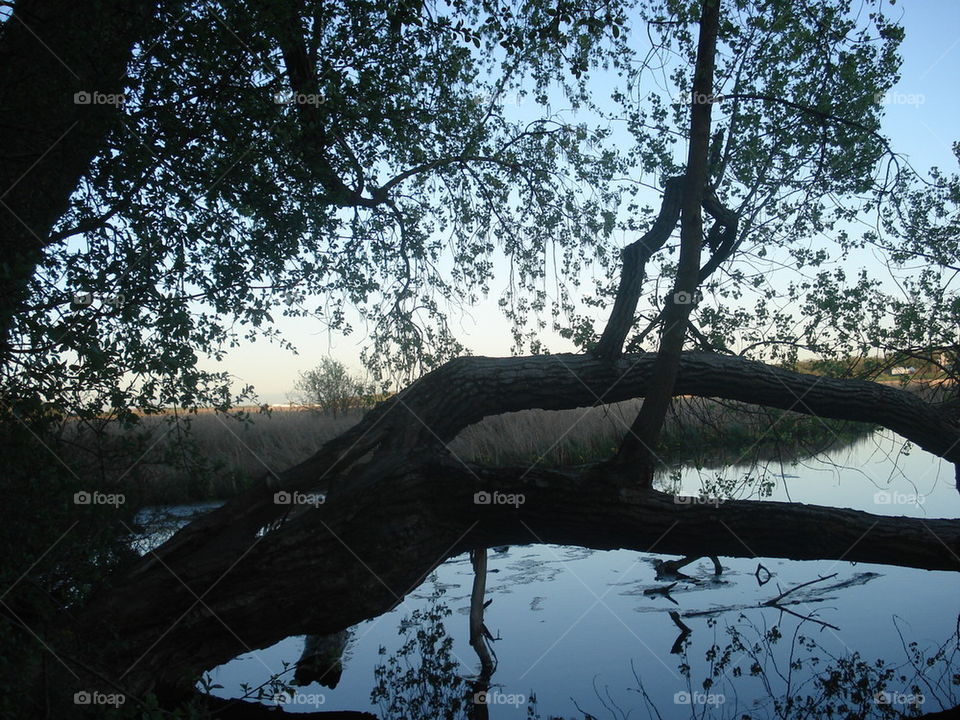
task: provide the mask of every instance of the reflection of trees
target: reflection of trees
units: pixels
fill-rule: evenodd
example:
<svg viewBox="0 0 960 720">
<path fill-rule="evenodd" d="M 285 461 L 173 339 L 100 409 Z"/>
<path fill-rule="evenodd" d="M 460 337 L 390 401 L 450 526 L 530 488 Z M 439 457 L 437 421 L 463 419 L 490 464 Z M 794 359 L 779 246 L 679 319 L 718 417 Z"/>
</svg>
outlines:
<svg viewBox="0 0 960 720">
<path fill-rule="evenodd" d="M 680 619 L 697 616 L 673 611 L 669 616 L 681 631 L 674 647 L 681 680 L 664 701 L 644 685 L 642 669 L 630 662 L 636 685 L 619 692 L 594 678 L 594 700 L 573 699 L 578 718 L 623 720 L 645 716 L 666 720 L 673 718 L 815 720 L 831 717 L 847 720 L 888 720 L 911 717 L 939 720 L 956 716 L 960 702 L 960 617 L 955 631 L 941 644 L 926 648 L 904 636 L 895 620 L 893 630 L 900 636 L 904 659 L 869 659 L 856 652 L 837 653 L 823 640 L 833 627 L 815 617 L 792 616 L 777 603 L 788 604 L 798 591 L 817 584 L 816 593 L 867 581 L 865 577 L 826 586 L 829 576 L 788 588 L 755 608 L 774 607 L 781 613 L 776 623 L 754 620 L 737 608 L 718 609 L 719 614 L 737 610 L 736 620 L 725 625 L 715 615 L 707 618 L 707 630 L 713 634 L 698 658 L 691 653 L 700 630 L 692 631 Z M 452 612 L 442 600 L 443 587 L 435 588 L 427 607 L 413 611 L 400 625 L 401 647 L 389 658 L 381 647 L 381 663 L 375 668 L 376 686 L 370 697 L 380 706 L 380 720 L 449 718 L 487 720 L 488 706 L 475 702 L 477 694 L 490 690 L 497 663 L 484 622 L 486 551 L 471 552 L 474 575 L 470 608 L 470 640 L 479 660 L 479 674 L 466 679 L 460 675 L 462 661 L 453 654 L 453 639 L 448 636 L 443 622 Z M 529 720 L 565 720 L 554 715 L 541 715 L 535 695 L 530 697 L 526 715 Z"/>
<path fill-rule="evenodd" d="M 447 635 L 443 620 L 451 614 L 450 608 L 439 600 L 445 591 L 438 587 L 433 593 L 427 606 L 422 609 L 415 609 L 401 624 L 399 633 L 404 640 L 401 646 L 394 654 L 387 657 L 385 647 L 380 648 L 381 662 L 374 669 L 376 684 L 371 694 L 371 701 L 379 705 L 381 720 L 410 720 L 461 719 L 466 695 L 466 683 L 458 673 L 458 663 L 452 653 L 453 639 Z"/>
<path fill-rule="evenodd" d="M 869 659 L 854 651 L 839 654 L 829 648 L 820 633 L 834 627 L 816 618 L 791 614 L 777 603 L 788 603 L 793 593 L 832 578 L 828 576 L 787 589 L 761 605 L 781 611 L 777 623 L 755 622 L 742 611 L 725 628 L 717 617 L 707 617 L 707 628 L 713 635 L 701 658 L 690 655 L 696 635 L 680 618 L 702 614 L 670 612 L 671 621 L 681 630 L 674 647 L 681 682 L 669 692 L 674 696 L 664 701 L 651 694 L 642 679 L 642 670 L 630 662 L 636 684 L 620 693 L 594 679 L 594 700 L 573 699 L 579 718 L 623 720 L 646 715 L 659 720 L 694 717 L 700 720 L 739 719 L 817 720 L 830 717 L 848 720 L 888 720 L 911 717 L 939 720 L 960 716 L 960 620 L 955 630 L 942 644 L 929 648 L 908 640 L 894 622 L 905 656 L 899 663 L 889 658 Z M 452 612 L 442 600 L 443 587 L 436 587 L 425 608 L 415 610 L 400 623 L 401 647 L 389 658 L 381 646 L 381 662 L 375 669 L 376 686 L 370 698 L 380 706 L 380 720 L 458 719 L 487 720 L 489 707 L 475 699 L 490 689 L 497 662 L 484 621 L 486 565 L 486 550 L 475 550 L 470 555 L 474 573 L 470 610 L 470 643 L 479 658 L 479 673 L 470 680 L 460 675 L 462 660 L 457 658 L 443 622 Z M 535 696 L 530 696 L 526 715 L 529 720 L 565 720 L 554 715 L 542 716 Z M 848 585 L 850 581 L 817 588 L 820 592 Z M 738 608 L 722 608 L 715 612 L 725 613 Z"/>
<path fill-rule="evenodd" d="M 470 609 L 470 644 L 476 652 L 480 662 L 480 671 L 477 677 L 472 681 L 468 701 L 468 715 L 471 720 L 487 720 L 489 716 L 488 707 L 486 703 L 486 693 L 490 688 L 492 676 L 496 668 L 496 658 L 491 646 L 493 639 L 484 622 L 484 611 L 488 603 L 484 602 L 487 571 L 487 552 L 485 548 L 471 551 L 470 556 L 474 573 Z"/>
<path fill-rule="evenodd" d="M 438 600 L 445 590 L 436 588 L 425 611 L 417 609 L 401 623 L 400 634 L 407 639 L 398 651 L 375 668 L 376 686 L 370 698 L 379 704 L 382 718 L 400 718 L 412 720 L 419 718 L 461 718 L 457 711 L 462 711 L 472 720 L 485 720 L 490 716 L 485 700 L 497 662 L 491 644 L 493 639 L 484 622 L 487 563 L 487 549 L 478 549 L 469 553 L 474 574 L 471 596 L 469 620 L 470 644 L 476 652 L 480 665 L 479 674 L 469 683 L 457 673 L 458 662 L 452 653 L 453 640 L 447 634 L 442 620 L 451 614 L 449 607 Z M 386 650 L 381 645 L 380 656 L 385 656 Z M 415 635 L 409 635 L 416 628 Z"/>
<path fill-rule="evenodd" d="M 470 643 L 476 652 L 480 662 L 480 676 L 488 682 L 496 668 L 496 658 L 491 645 L 493 638 L 484 622 L 484 611 L 491 601 L 485 603 L 485 590 L 487 570 L 487 558 L 486 549 L 471 550 L 470 557 L 474 572 L 474 577 L 471 595 L 470 614 Z"/>
<path fill-rule="evenodd" d="M 895 622 L 906 658 L 898 664 L 882 658 L 869 661 L 858 652 L 836 654 L 807 632 L 821 629 L 806 618 L 789 628 L 781 624 L 760 627 L 742 613 L 735 623 L 724 628 L 725 641 L 717 637 L 719 625 L 714 617 L 707 621 L 715 636 L 703 655 L 706 670 L 698 680 L 689 654 L 691 640 L 685 635 L 678 668 L 685 684 L 677 688 L 671 706 L 658 705 L 647 690 L 636 667 L 630 662 L 637 686 L 627 690 L 637 694 L 647 714 L 664 720 L 674 717 L 804 720 L 831 717 L 858 720 L 916 717 L 943 720 L 960 716 L 960 618 L 956 630 L 941 644 L 927 649 L 906 640 Z M 609 687 L 600 688 L 594 683 L 596 700 L 575 702 L 576 707 L 585 717 L 623 719 L 642 710 L 618 699 Z M 757 698 L 748 705 L 741 697 Z M 539 712 L 530 716 L 539 719 Z"/>
<path fill-rule="evenodd" d="M 834 591 L 871 582 L 875 573 L 854 573 L 850 578 L 829 583 L 836 575 L 827 575 L 786 588 L 771 589 L 768 600 L 691 612 L 671 610 L 668 616 L 679 632 L 673 647 L 682 681 L 667 690 L 666 700 L 649 692 L 642 679 L 643 669 L 630 664 L 637 685 L 627 688 L 604 687 L 601 677 L 594 677 L 594 699 L 575 698 L 576 719 L 615 720 L 648 716 L 662 720 L 677 718 L 757 720 L 817 720 L 830 717 L 848 720 L 920 717 L 935 720 L 960 717 L 960 617 L 955 631 L 941 644 L 928 649 L 906 639 L 895 621 L 892 631 L 898 633 L 905 654 L 900 663 L 887 658 L 870 661 L 858 652 L 835 654 L 821 640 L 839 629 L 819 619 L 814 611 L 804 617 L 789 607 L 813 606 Z M 456 656 L 444 622 L 453 612 L 443 600 L 444 588 L 436 585 L 426 607 L 412 611 L 400 624 L 401 647 L 389 657 L 382 646 L 371 698 L 379 707 L 379 720 L 443 718 L 486 720 L 490 715 L 487 705 L 477 701 L 477 695 L 492 690 L 497 661 L 484 620 L 487 551 L 480 549 L 469 553 L 474 574 L 470 603 L 470 643 L 477 654 L 479 671 L 473 677 L 461 675 L 469 658 Z M 565 720 L 566 716 L 540 715 L 536 696 L 530 693 L 527 720 Z M 257 697 L 268 698 L 293 688 L 272 682 L 261 687 Z M 342 651 L 337 636 L 325 637 L 330 658 Z M 761 588 L 770 580 L 769 570 L 758 564 L 756 578 Z M 713 637 L 704 642 L 702 626 L 689 619 L 705 622 Z M 696 658 L 691 651 L 697 641 L 706 646 Z M 688 704 L 676 702 L 676 694 L 695 700 Z M 699 583 L 698 577 L 683 577 L 678 582 Z M 213 700 L 217 709 L 234 701 Z M 760 613 L 760 620 L 749 619 L 746 612 Z M 737 619 L 724 627 L 722 617 Z M 952 708 L 945 715 L 935 711 L 941 708 Z M 668 560 L 656 564 L 659 572 Z"/>
</svg>

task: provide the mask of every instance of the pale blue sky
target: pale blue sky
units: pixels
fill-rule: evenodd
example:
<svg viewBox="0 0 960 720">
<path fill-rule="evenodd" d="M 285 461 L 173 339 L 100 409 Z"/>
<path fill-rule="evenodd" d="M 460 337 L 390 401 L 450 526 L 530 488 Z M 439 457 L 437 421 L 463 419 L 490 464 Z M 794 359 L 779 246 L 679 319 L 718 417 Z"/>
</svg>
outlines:
<svg viewBox="0 0 960 720">
<path fill-rule="evenodd" d="M 903 59 L 900 81 L 892 91 L 883 126 L 897 152 L 906 155 L 915 169 L 924 171 L 934 164 L 949 171 L 956 171 L 951 150 L 952 143 L 960 139 L 956 118 L 960 115 L 960 3 L 955 0 L 909 0 L 884 8 L 889 15 L 901 18 L 907 34 L 901 48 Z M 299 371 L 315 366 L 324 355 L 331 355 L 359 372 L 359 353 L 366 339 L 362 325 L 356 324 L 354 334 L 346 338 L 329 333 L 315 320 L 282 318 L 279 327 L 284 334 L 300 348 L 299 356 L 266 342 L 246 343 L 231 352 L 223 363 L 204 363 L 205 368 L 231 372 L 239 384 L 253 383 L 263 402 L 284 403 Z M 493 283 L 493 297 L 451 322 L 463 341 L 474 354 L 505 355 L 509 353 L 511 340 L 508 326 L 502 319 L 496 304 L 500 285 Z M 548 345 L 552 351 L 571 350 L 571 346 L 557 338 L 548 338 Z"/>
</svg>

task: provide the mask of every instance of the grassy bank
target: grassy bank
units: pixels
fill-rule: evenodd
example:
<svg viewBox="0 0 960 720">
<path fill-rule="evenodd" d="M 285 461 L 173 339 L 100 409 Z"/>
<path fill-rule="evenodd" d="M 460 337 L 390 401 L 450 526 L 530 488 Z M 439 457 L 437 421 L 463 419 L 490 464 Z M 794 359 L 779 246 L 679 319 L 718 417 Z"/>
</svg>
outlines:
<svg viewBox="0 0 960 720">
<path fill-rule="evenodd" d="M 135 504 L 169 503 L 235 496 L 255 479 L 268 473 L 277 473 L 309 456 L 324 443 L 350 427 L 363 416 L 359 409 L 336 416 L 307 411 L 277 410 L 252 414 L 246 422 L 210 412 L 181 418 L 170 415 L 143 418 L 138 430 L 122 432 L 112 429 L 99 435 L 89 430 L 74 429 L 73 446 L 106 454 L 112 473 Z M 869 432 L 872 427 L 807 417 L 798 414 L 700 398 L 676 398 L 666 423 L 658 454 L 666 463 L 694 463 L 707 467 L 748 463 L 768 458 L 810 455 Z M 634 419 L 642 401 L 629 401 L 613 405 L 564 411 L 531 410 L 492 417 L 465 429 L 449 446 L 460 458 L 498 465 L 539 463 L 548 466 L 573 466 L 609 457 Z"/>
</svg>

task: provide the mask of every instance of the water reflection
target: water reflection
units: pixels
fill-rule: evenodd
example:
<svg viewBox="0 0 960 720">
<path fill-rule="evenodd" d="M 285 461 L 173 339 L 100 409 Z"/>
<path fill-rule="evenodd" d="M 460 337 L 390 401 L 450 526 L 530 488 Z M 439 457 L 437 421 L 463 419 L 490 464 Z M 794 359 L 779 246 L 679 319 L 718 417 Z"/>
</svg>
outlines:
<svg viewBox="0 0 960 720">
<path fill-rule="evenodd" d="M 378 707 L 381 720 L 428 720 L 432 718 L 456 719 L 464 717 L 468 703 L 467 696 L 469 685 L 460 673 L 461 663 L 454 649 L 454 640 L 447 632 L 444 622 L 452 613 L 448 605 L 440 600 L 445 592 L 442 587 L 437 587 L 425 607 L 415 609 L 399 626 L 401 645 L 389 655 L 385 646 L 378 648 L 379 659 L 373 670 L 375 684 L 369 700 Z"/>
<path fill-rule="evenodd" d="M 957 491 L 956 470 L 951 463 L 919 449 L 888 430 L 880 430 L 868 435 L 837 443 L 827 451 L 805 456 L 786 453 L 759 457 L 749 452 L 729 456 L 725 465 L 690 464 L 663 469 L 657 480 L 657 488 L 674 494 L 741 499 L 765 499 L 849 508 L 881 515 L 938 518 L 960 518 L 960 495 Z"/>
<path fill-rule="evenodd" d="M 470 720 L 489 720 L 490 704 L 498 702 L 502 696 L 491 682 L 497 666 L 496 655 L 492 647 L 494 637 L 484 623 L 484 611 L 491 601 L 485 601 L 487 573 L 487 550 L 481 549 L 470 552 L 473 577 L 469 609 L 469 643 L 477 658 L 480 670 L 472 678 L 462 676 L 464 662 L 453 651 L 454 641 L 447 633 L 444 622 L 452 613 L 448 605 L 441 600 L 446 589 L 439 586 L 431 596 L 428 610 L 416 611 L 400 625 L 400 634 L 405 640 L 394 654 L 387 657 L 385 647 L 379 650 L 382 660 L 374 668 L 376 684 L 370 699 L 378 704 L 381 719 L 452 718 L 466 717 Z M 414 627 L 416 631 L 415 637 L 408 637 Z"/>
<path fill-rule="evenodd" d="M 690 717 L 692 704 L 697 717 L 768 717 L 787 707 L 780 717 L 798 717 L 815 702 L 839 709 L 845 702 L 862 714 L 848 717 L 896 717 L 870 698 L 888 693 L 891 699 L 906 698 L 918 682 L 938 682 L 936 695 L 928 691 L 921 708 L 925 713 L 960 703 L 950 677 L 960 670 L 956 600 L 960 587 L 955 574 L 836 563 L 721 558 L 723 573 L 717 577 L 712 560 L 704 558 L 683 568 L 687 579 L 659 580 L 656 567 L 665 559 L 652 554 L 545 546 L 511 548 L 503 553 L 485 553 L 486 574 L 477 574 L 478 554 L 448 561 L 395 611 L 354 627 L 340 685 L 327 695 L 323 710 L 365 710 L 383 718 L 561 718 L 645 716 L 648 703 L 662 719 Z M 281 658 L 297 658 L 304 641 L 294 638 L 221 667 L 214 675 L 225 697 L 236 691 L 241 677 L 251 684 L 266 666 L 282 667 Z M 471 641 L 482 637 L 487 648 L 496 637 L 487 667 Z M 668 586 L 673 603 L 663 594 L 646 592 Z M 485 593 L 476 592 L 479 577 L 485 577 Z M 316 684 L 303 692 L 320 692 Z"/>
<path fill-rule="evenodd" d="M 486 602 L 487 556 L 487 549 L 471 550 L 470 557 L 474 575 L 471 596 L 469 616 L 469 641 L 479 660 L 480 672 L 471 684 L 471 696 L 468 700 L 468 715 L 471 720 L 489 720 L 488 701 L 492 677 L 496 669 L 496 656 L 492 647 L 494 637 L 484 622 L 484 611 L 492 600 Z"/>
</svg>

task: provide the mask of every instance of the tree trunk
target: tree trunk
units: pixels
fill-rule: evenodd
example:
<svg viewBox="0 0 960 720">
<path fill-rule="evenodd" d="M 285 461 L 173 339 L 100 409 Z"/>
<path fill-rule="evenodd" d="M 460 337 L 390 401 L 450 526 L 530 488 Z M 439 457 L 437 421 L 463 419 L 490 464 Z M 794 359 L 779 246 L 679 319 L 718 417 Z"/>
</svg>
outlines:
<svg viewBox="0 0 960 720">
<path fill-rule="evenodd" d="M 279 482 L 269 475 L 256 488 L 187 526 L 130 572 L 133 579 L 154 574 L 169 577 L 164 565 L 176 572 L 226 572 L 259 537 L 258 532 L 310 507 L 275 503 L 276 492 L 330 492 L 328 503 L 349 490 L 377 488 L 383 477 L 392 474 L 396 457 L 432 457 L 466 427 L 490 415 L 533 408 L 557 410 L 614 402 L 646 396 L 656 356 L 645 354 L 623 357 L 613 362 L 580 355 L 556 355 L 508 358 L 465 357 L 453 360 L 368 413 L 358 425 L 330 442 L 311 458 L 279 475 Z M 834 379 L 798 373 L 731 356 L 690 352 L 681 354 L 675 394 L 723 398 L 830 418 L 873 423 L 892 429 L 918 446 L 955 463 L 960 462 L 960 431 L 955 416 L 907 391 L 867 381 Z"/>
<path fill-rule="evenodd" d="M 625 247 L 622 252 L 622 266 L 618 290 L 611 313 L 597 346 L 593 350 L 593 355 L 598 358 L 615 359 L 621 355 L 626 337 L 635 324 L 635 313 L 640 298 L 647 262 L 668 240 L 679 219 L 683 194 L 684 176 L 668 178 L 665 184 L 660 213 L 652 227 L 638 240 Z"/>
<path fill-rule="evenodd" d="M 699 29 L 699 40 L 691 98 L 690 136 L 681 217 L 681 235 L 680 254 L 673 294 L 666 299 L 659 348 L 651 382 L 651 389 L 629 431 L 624 437 L 614 464 L 621 472 L 628 471 L 641 486 L 649 487 L 653 481 L 656 454 L 654 450 L 672 398 L 690 314 L 698 290 L 703 229 L 701 208 L 708 178 L 709 152 L 714 68 L 720 16 L 720 0 L 703 0 Z"/>
<path fill-rule="evenodd" d="M 2 261 L 0 265 L 0 364 L 11 357 L 10 332 L 15 314 L 23 309 L 29 284 L 55 224 L 67 209 L 69 200 L 120 115 L 116 97 L 124 92 L 126 70 L 136 41 L 142 37 L 156 11 L 156 2 L 48 0 L 17 0 L 13 13 L 0 30 L 0 159 L 0 237 L 2 241 Z"/>
</svg>

